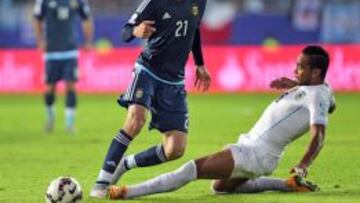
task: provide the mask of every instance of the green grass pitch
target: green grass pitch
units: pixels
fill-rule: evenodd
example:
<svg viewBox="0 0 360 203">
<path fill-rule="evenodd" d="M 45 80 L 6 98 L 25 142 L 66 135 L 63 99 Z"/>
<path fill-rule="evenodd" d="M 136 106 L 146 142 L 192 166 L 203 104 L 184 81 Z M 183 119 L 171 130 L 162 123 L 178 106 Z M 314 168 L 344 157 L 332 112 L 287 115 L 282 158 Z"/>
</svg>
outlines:
<svg viewBox="0 0 360 203">
<path fill-rule="evenodd" d="M 126 111 L 116 105 L 116 95 L 81 95 L 79 101 L 79 109 L 77 115 L 77 133 L 73 135 L 65 134 L 63 118 L 63 97 L 59 97 L 57 101 L 57 122 L 55 132 L 49 135 L 43 132 L 44 114 L 41 95 L 0 95 L 0 203 L 39 203 L 44 202 L 44 192 L 49 181 L 61 175 L 70 175 L 79 180 L 83 187 L 85 203 L 108 202 L 112 201 L 89 199 L 88 194 L 102 164 L 104 156 L 111 140 L 123 122 Z M 316 193 L 306 194 L 290 194 L 271 192 L 259 194 L 215 196 L 211 194 L 209 187 L 210 181 L 204 180 L 191 183 L 178 191 L 171 193 L 151 196 L 129 201 L 136 202 L 228 202 L 257 203 L 261 202 L 310 203 L 360 202 L 360 132 L 359 128 L 360 94 L 337 94 L 337 111 L 330 117 L 325 146 L 322 152 L 311 168 L 309 178 L 320 186 L 322 190 Z M 276 94 L 234 94 L 232 95 L 195 95 L 189 96 L 190 117 L 190 131 L 187 150 L 185 156 L 179 160 L 159 166 L 134 170 L 127 173 L 121 181 L 121 184 L 131 184 L 139 182 L 176 168 L 190 159 L 202 156 L 220 150 L 225 144 L 235 142 L 239 134 L 247 131 L 258 118 L 268 103 L 276 98 Z M 288 147 L 282 161 L 273 175 L 285 178 L 289 176 L 288 171 L 302 156 L 309 140 L 309 133 Z M 161 141 L 161 136 L 155 131 L 149 132 L 145 127 L 142 132 L 129 148 L 128 153 L 133 153 L 151 146 Z"/>
</svg>

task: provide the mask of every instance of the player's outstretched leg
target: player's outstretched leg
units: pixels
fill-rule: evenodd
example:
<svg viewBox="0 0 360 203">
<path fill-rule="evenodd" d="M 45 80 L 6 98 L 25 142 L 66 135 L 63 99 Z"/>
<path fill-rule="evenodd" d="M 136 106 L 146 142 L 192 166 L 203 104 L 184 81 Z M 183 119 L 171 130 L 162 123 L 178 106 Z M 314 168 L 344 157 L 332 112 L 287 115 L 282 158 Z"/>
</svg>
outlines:
<svg viewBox="0 0 360 203">
<path fill-rule="evenodd" d="M 51 84 L 47 86 L 47 90 L 44 95 L 44 100 L 46 108 L 46 116 L 47 114 L 45 126 L 45 131 L 49 133 L 53 131 L 55 120 L 55 114 L 54 105 L 56 97 L 55 94 L 55 85 L 53 84 Z"/>
<path fill-rule="evenodd" d="M 151 194 L 171 191 L 175 190 L 196 179 L 196 165 L 194 161 L 190 161 L 177 170 L 173 172 L 164 174 L 155 178 L 140 184 L 129 187 L 125 187 L 109 186 L 109 199 L 127 199 L 147 195 Z"/>
<path fill-rule="evenodd" d="M 128 199 L 152 194 L 159 193 L 168 192 L 176 190 L 182 187 L 188 183 L 197 179 L 221 179 L 230 177 L 232 173 L 234 166 L 234 162 L 230 149 L 225 150 L 215 154 L 198 159 L 195 161 L 190 161 L 188 162 L 178 169 L 172 172 L 161 175 L 152 179 L 136 185 L 126 187 L 110 186 L 108 191 L 110 199 Z"/>
</svg>

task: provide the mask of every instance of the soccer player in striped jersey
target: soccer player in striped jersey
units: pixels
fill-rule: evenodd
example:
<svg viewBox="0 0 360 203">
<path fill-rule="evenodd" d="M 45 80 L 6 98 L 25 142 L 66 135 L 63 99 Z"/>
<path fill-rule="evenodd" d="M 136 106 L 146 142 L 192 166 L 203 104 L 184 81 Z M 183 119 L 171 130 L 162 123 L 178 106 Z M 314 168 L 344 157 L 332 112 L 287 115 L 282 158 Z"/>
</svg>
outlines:
<svg viewBox="0 0 360 203">
<path fill-rule="evenodd" d="M 127 108 L 128 112 L 125 123 L 113 139 L 95 185 L 90 193 L 90 197 L 105 198 L 109 184 L 115 184 L 125 172 L 137 167 L 146 167 L 156 165 L 180 158 L 184 153 L 186 146 L 189 121 L 185 85 L 184 87 L 185 65 L 191 50 L 195 60 L 196 74 L 195 86 L 204 91 L 208 90 L 211 80 L 210 75 L 205 67 L 202 54 L 199 25 L 205 9 L 206 0 L 144 0 L 122 30 L 123 41 L 128 42 L 136 38 L 147 39 L 147 43 L 137 59 L 135 64 L 133 80 L 125 94 L 121 95 L 118 101 L 120 105 Z M 149 113 L 151 113 L 150 129 L 157 129 L 163 136 L 163 142 L 133 155 L 123 156 L 130 142 L 141 132 Z"/>
<path fill-rule="evenodd" d="M 180 188 L 190 182 L 199 179 L 214 179 L 212 188 L 216 194 L 233 193 L 253 193 L 271 190 L 292 192 L 291 191 L 301 192 L 314 191 L 316 187 L 303 179 L 307 174 L 307 170 L 319 153 L 324 143 L 325 131 L 328 121 L 328 114 L 334 111 L 335 101 L 330 88 L 324 82 L 329 63 L 329 54 L 320 46 L 309 46 L 304 48 L 298 59 L 294 73 L 297 80 L 282 79 L 273 81 L 271 86 L 275 88 L 290 88 L 268 106 L 258 121 L 249 132 L 241 136 L 236 144 L 228 145 L 223 151 L 188 162 L 175 171 L 161 175 L 155 178 L 133 186 L 122 187 L 114 186 L 109 187 L 109 198 L 114 199 L 128 199 L 152 194 L 172 191 Z M 268 177 L 276 168 L 287 145 L 306 133 L 309 129 L 312 137 L 307 150 L 298 163 L 291 169 L 291 173 L 298 174 L 286 180 Z"/>
</svg>

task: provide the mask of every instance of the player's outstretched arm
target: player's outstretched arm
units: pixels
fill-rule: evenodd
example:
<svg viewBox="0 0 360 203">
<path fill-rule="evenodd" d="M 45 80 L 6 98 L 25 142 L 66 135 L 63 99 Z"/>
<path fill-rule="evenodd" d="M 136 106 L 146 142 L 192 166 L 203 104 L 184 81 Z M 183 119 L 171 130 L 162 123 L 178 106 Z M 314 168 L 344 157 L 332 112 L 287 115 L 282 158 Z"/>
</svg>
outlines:
<svg viewBox="0 0 360 203">
<path fill-rule="evenodd" d="M 300 163 L 291 169 L 290 173 L 296 173 L 302 177 L 306 177 L 307 175 L 307 170 L 308 168 L 315 159 L 323 147 L 325 135 L 325 126 L 320 124 L 312 124 L 310 129 L 312 138 L 309 146 Z"/>
<path fill-rule="evenodd" d="M 280 90 L 283 89 L 289 89 L 294 87 L 298 85 L 298 83 L 294 80 L 290 79 L 286 77 L 280 77 L 282 78 L 278 78 L 272 81 L 271 80 L 270 87 L 272 88 Z"/>
</svg>

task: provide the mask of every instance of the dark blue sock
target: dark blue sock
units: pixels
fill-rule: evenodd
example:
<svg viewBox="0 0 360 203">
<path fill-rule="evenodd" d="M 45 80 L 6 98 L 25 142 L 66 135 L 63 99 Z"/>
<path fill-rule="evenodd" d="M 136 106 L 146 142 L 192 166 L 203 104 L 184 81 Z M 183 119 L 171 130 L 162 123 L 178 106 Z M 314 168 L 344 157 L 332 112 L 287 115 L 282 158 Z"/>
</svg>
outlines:
<svg viewBox="0 0 360 203">
<path fill-rule="evenodd" d="M 112 141 L 106 157 L 104 162 L 103 169 L 104 170 L 110 173 L 114 173 L 115 170 L 123 155 L 126 150 L 132 139 L 124 130 L 120 130 Z"/>
<path fill-rule="evenodd" d="M 77 103 L 77 99 L 75 91 L 67 91 L 66 96 L 66 107 L 73 108 L 75 108 Z"/>
<path fill-rule="evenodd" d="M 54 104 L 55 100 L 55 95 L 56 94 L 52 93 L 46 92 L 48 93 L 45 93 L 44 97 L 46 106 L 52 106 Z"/>
<path fill-rule="evenodd" d="M 167 161 L 164 151 L 164 149 L 162 145 L 157 145 L 135 155 L 134 158 L 137 166 L 140 167 L 144 167 L 156 165 L 160 164 Z"/>
</svg>

